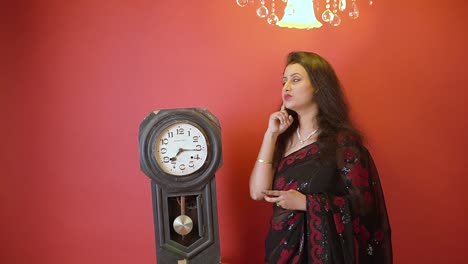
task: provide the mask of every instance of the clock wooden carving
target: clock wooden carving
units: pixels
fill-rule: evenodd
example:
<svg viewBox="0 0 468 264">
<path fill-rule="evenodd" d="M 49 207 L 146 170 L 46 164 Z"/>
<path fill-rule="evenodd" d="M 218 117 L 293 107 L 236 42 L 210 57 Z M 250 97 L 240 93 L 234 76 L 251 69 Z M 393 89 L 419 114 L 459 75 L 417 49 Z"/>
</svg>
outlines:
<svg viewBox="0 0 468 264">
<path fill-rule="evenodd" d="M 218 226 L 215 175 L 222 163 L 221 133 L 220 124 L 216 117 L 207 110 L 202 108 L 184 108 L 180 109 L 164 109 L 151 112 L 140 125 L 139 132 L 139 153 L 141 170 L 151 179 L 152 196 L 156 243 L 156 252 L 158 263 L 180 263 L 203 264 L 220 263 L 220 248 Z"/>
</svg>

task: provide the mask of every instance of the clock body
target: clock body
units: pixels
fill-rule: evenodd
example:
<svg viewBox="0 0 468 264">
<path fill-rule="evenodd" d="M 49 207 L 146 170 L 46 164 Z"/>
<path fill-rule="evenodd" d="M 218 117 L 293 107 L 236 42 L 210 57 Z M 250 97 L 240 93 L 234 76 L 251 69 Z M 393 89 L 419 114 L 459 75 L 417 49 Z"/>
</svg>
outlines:
<svg viewBox="0 0 468 264">
<path fill-rule="evenodd" d="M 148 114 L 141 123 L 139 129 L 139 152 L 141 169 L 151 180 L 153 210 L 156 244 L 156 254 L 158 263 L 220 264 L 220 248 L 217 210 L 215 173 L 222 164 L 221 135 L 221 129 L 218 119 L 206 109 L 200 108 L 181 108 L 179 109 L 163 109 L 154 111 Z"/>
</svg>

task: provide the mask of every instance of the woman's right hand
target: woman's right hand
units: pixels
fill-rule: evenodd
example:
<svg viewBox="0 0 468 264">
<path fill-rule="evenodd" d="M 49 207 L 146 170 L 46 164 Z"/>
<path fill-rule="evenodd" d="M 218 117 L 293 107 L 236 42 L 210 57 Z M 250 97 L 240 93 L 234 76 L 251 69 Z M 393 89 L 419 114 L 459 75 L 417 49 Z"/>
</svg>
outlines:
<svg viewBox="0 0 468 264">
<path fill-rule="evenodd" d="M 280 111 L 275 112 L 270 115 L 268 128 L 267 131 L 268 132 L 275 135 L 278 135 L 284 132 L 293 122 L 293 117 L 287 113 L 284 104 L 281 107 Z"/>
</svg>

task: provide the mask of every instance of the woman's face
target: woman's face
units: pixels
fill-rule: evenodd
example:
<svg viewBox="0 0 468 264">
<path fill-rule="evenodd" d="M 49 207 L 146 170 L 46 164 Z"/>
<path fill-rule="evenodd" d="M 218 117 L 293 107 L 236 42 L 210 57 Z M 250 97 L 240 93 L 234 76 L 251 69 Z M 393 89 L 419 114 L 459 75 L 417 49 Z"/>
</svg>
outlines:
<svg viewBox="0 0 468 264">
<path fill-rule="evenodd" d="M 284 71 L 283 78 L 283 87 L 282 91 L 283 103 L 285 107 L 295 111 L 306 109 L 314 104 L 313 96 L 314 92 L 314 88 L 313 88 L 308 75 L 306 71 L 303 66 L 297 63 L 295 63 L 287 66 Z"/>
</svg>

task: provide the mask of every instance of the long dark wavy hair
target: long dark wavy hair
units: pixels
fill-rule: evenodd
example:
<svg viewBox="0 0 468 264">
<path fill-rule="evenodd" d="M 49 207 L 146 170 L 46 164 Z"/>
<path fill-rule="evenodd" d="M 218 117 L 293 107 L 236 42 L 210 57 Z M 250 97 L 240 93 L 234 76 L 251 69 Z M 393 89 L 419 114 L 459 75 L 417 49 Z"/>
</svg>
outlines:
<svg viewBox="0 0 468 264">
<path fill-rule="evenodd" d="M 335 156 L 337 145 L 337 138 L 339 133 L 344 133 L 355 138 L 360 145 L 363 140 L 363 134 L 353 125 L 349 115 L 349 106 L 343 93 L 341 85 L 334 70 L 327 61 L 316 53 L 308 52 L 292 52 L 288 54 L 285 67 L 291 64 L 300 64 L 306 71 L 311 83 L 315 90 L 313 97 L 318 107 L 317 121 L 320 129 L 320 133 L 317 140 L 320 147 L 321 155 L 321 161 L 332 161 Z M 277 145 L 274 156 L 275 165 L 282 158 L 285 152 L 287 141 L 295 132 L 299 124 L 297 114 L 294 110 L 286 109 L 294 118 L 293 124 L 284 132 L 278 138 Z"/>
</svg>

